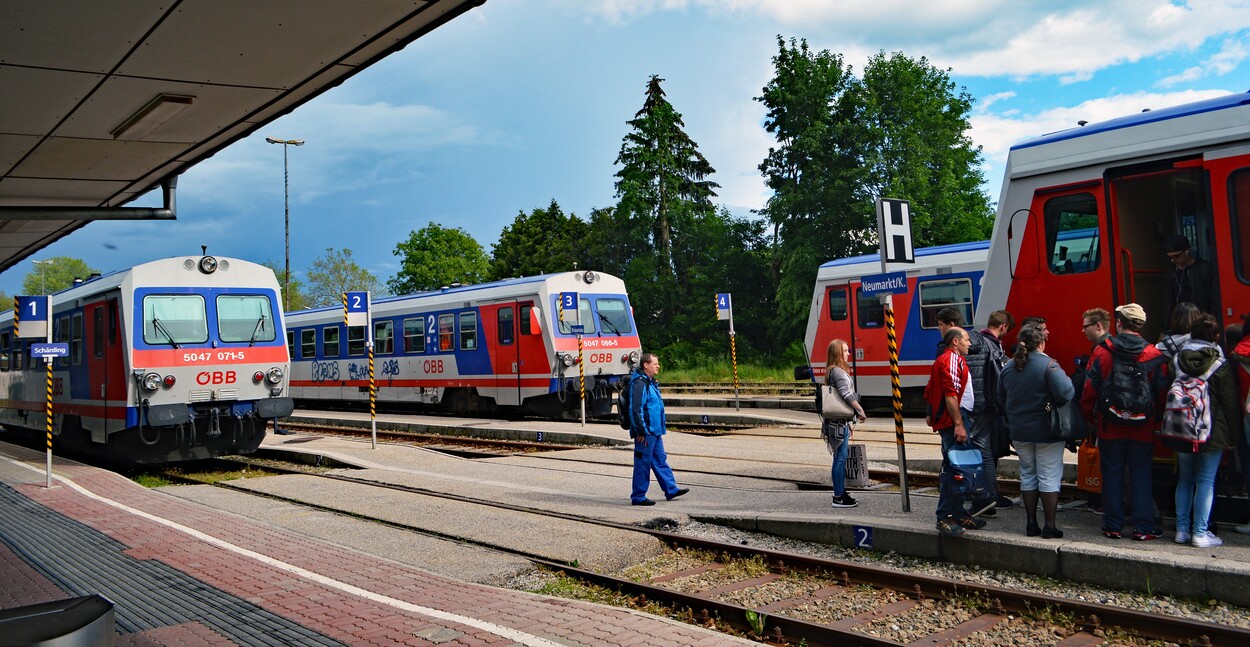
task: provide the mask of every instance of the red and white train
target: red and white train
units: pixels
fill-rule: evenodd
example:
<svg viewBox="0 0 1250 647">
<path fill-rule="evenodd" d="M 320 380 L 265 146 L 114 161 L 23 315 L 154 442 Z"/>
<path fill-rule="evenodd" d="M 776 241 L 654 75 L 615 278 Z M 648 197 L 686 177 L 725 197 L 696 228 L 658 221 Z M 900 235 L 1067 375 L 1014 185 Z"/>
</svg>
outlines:
<svg viewBox="0 0 1250 647">
<path fill-rule="evenodd" d="M 551 274 L 472 285 L 447 287 L 438 291 L 379 299 L 371 304 L 378 403 L 433 405 L 460 413 L 491 413 L 502 409 L 553 418 L 574 418 L 580 415 L 580 373 L 584 373 L 587 416 L 609 415 L 616 384 L 630 373 L 639 360 L 641 348 L 624 283 L 618 278 L 592 270 Z M 370 399 L 365 326 L 345 326 L 343 307 L 329 307 L 292 313 L 287 315 L 287 339 L 292 359 L 292 394 L 298 401 L 323 403 L 366 402 Z M 568 310 L 560 321 L 559 297 L 563 293 L 578 293 L 577 313 Z M 581 372 L 578 366 L 578 340 L 571 323 L 575 320 L 584 328 Z"/>
<path fill-rule="evenodd" d="M 279 331 L 283 326 L 278 284 L 271 269 L 242 260 L 206 256 L 163 259 L 91 279 L 50 296 L 54 341 L 69 344 L 69 356 L 53 360 L 53 434 L 57 445 L 129 463 L 164 463 L 255 451 L 264 437 L 268 420 L 289 415 L 294 403 L 287 390 L 289 358 Z M 46 367 L 44 361 L 30 359 L 30 344 L 46 341 L 16 337 L 13 310 L 0 314 L 0 425 L 44 436 L 46 425 Z"/>
</svg>

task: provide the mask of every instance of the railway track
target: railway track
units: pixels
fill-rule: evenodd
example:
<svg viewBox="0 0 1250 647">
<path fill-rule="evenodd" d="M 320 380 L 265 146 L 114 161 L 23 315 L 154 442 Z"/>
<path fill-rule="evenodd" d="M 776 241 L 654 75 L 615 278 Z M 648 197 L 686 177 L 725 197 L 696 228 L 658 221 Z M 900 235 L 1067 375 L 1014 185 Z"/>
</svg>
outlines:
<svg viewBox="0 0 1250 647">
<path fill-rule="evenodd" d="M 514 549 L 461 538 L 443 537 L 521 556 L 557 574 L 613 591 L 636 608 L 661 606 L 670 616 L 779 645 L 848 645 L 1033 644 L 1019 641 L 1021 635 L 1045 636 L 1051 645 L 1149 644 L 1250 645 L 1250 629 L 1241 628 L 1030 592 L 899 571 L 873 565 L 763 549 L 688 536 L 678 533 L 430 491 L 425 489 L 240 459 L 228 464 L 280 473 L 300 474 L 561 519 L 651 535 L 673 548 L 664 565 L 644 564 L 617 574 L 597 573 Z M 217 481 L 216 486 L 238 489 L 254 496 L 253 491 Z M 380 522 L 415 532 L 426 531 L 392 522 Z M 293 499 L 282 499 L 301 506 L 309 504 Z M 338 513 L 342 512 L 325 506 L 311 506 Z"/>
</svg>

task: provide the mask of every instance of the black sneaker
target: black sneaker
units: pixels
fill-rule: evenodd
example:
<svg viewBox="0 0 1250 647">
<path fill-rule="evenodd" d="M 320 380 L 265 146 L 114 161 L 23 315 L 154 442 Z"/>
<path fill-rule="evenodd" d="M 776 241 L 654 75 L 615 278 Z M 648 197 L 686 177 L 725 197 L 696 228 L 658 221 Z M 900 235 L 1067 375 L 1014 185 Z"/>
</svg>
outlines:
<svg viewBox="0 0 1250 647">
<path fill-rule="evenodd" d="M 1013 502 L 1010 498 L 1000 495 L 999 495 L 996 500 L 995 504 L 997 508 L 1005 509 L 1009 509 L 1013 507 Z"/>
<path fill-rule="evenodd" d="M 832 507 L 837 508 L 849 508 L 857 506 L 858 502 L 848 494 L 845 494 L 841 496 L 832 496 Z"/>
<path fill-rule="evenodd" d="M 977 516 L 985 518 L 996 518 L 995 502 L 992 500 L 984 502 L 974 502 L 971 506 L 969 513 L 975 517 Z"/>
<path fill-rule="evenodd" d="M 978 530 L 984 528 L 987 523 L 983 520 L 970 516 L 966 516 L 956 521 L 964 528 L 970 530 Z"/>
</svg>

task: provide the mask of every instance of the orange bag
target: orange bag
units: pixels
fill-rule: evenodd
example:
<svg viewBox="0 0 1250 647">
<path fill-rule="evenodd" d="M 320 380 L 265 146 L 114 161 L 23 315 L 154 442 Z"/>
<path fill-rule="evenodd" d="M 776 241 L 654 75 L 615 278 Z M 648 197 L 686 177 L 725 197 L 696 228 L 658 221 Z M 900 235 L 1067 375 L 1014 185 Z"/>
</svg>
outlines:
<svg viewBox="0 0 1250 647">
<path fill-rule="evenodd" d="M 1096 493 L 1101 493 L 1101 471 L 1099 450 L 1092 441 L 1088 440 L 1079 447 L 1078 454 L 1077 477 L 1077 486 L 1079 490 Z"/>
</svg>

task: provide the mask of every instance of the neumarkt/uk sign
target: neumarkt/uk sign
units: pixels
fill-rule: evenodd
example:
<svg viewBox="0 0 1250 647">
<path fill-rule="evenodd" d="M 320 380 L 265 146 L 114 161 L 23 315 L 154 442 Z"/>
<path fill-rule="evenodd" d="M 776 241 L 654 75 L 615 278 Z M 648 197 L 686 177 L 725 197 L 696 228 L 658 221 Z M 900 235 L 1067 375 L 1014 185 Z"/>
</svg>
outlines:
<svg viewBox="0 0 1250 647">
<path fill-rule="evenodd" d="M 906 293 L 908 289 L 905 271 L 886 273 L 861 277 L 861 288 L 864 296 L 877 296 L 885 294 L 897 294 Z"/>
</svg>

